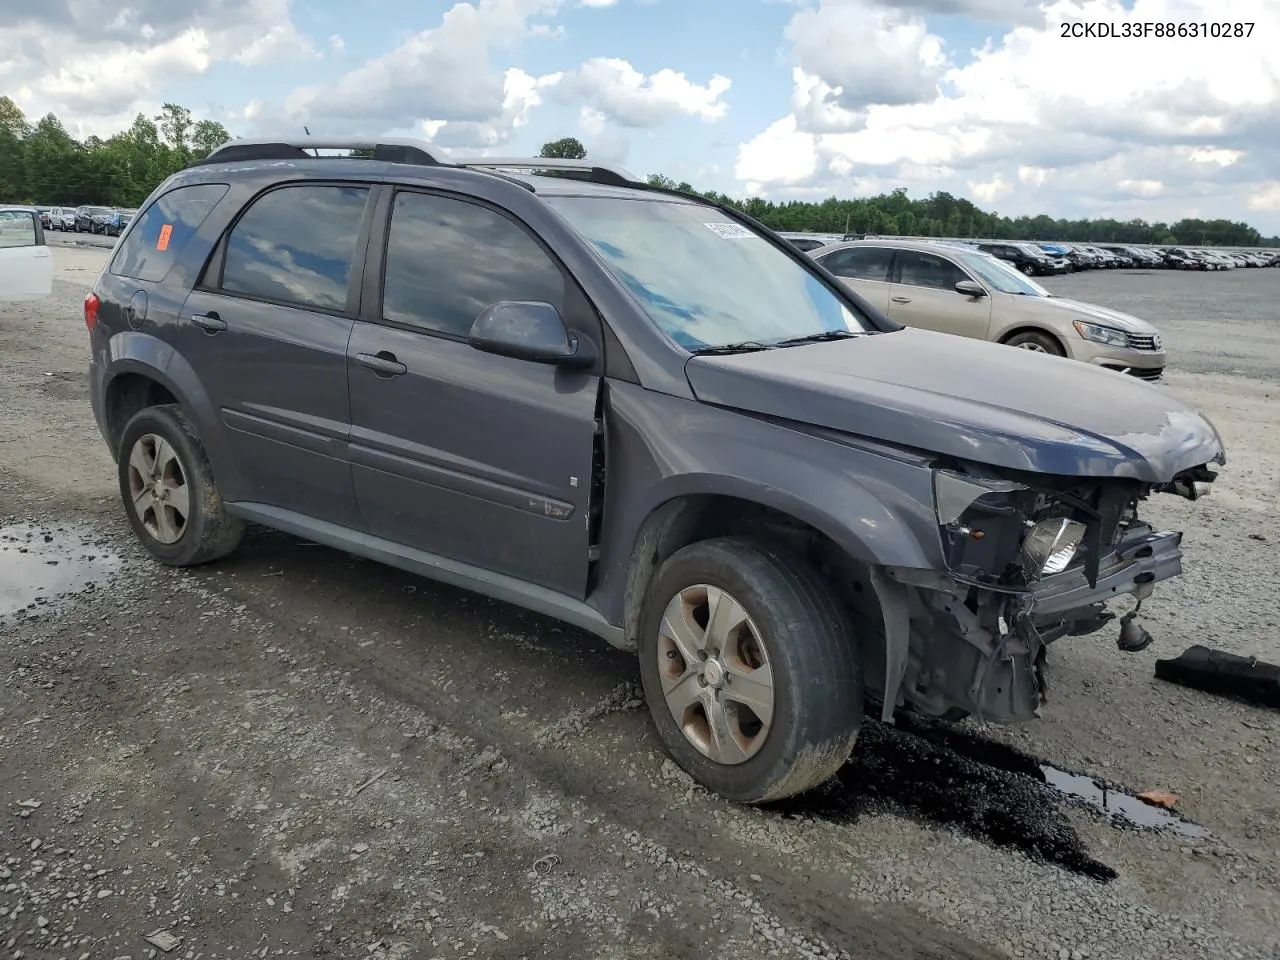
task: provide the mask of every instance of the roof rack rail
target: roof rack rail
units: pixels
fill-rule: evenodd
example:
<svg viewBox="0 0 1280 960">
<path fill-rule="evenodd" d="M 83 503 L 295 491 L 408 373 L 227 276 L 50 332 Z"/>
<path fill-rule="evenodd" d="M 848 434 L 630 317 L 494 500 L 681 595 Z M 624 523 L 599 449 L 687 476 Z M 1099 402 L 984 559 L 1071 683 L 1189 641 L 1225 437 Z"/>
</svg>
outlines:
<svg viewBox="0 0 1280 960">
<path fill-rule="evenodd" d="M 585 160 L 532 157 L 488 157 L 440 158 L 431 152 L 431 145 L 426 141 L 410 138 L 308 137 L 299 138 L 240 139 L 227 142 L 193 165 L 233 162 L 304 159 L 319 155 L 310 152 L 320 150 L 358 150 L 371 152 L 372 159 L 396 163 L 431 166 L 448 166 L 492 172 L 507 170 L 545 171 L 603 185 L 626 187 L 646 187 L 647 183 L 621 167 Z"/>
<path fill-rule="evenodd" d="M 307 158 L 315 155 L 308 151 L 329 149 L 370 151 L 373 159 L 389 162 L 433 166 L 443 165 L 441 160 L 432 154 L 426 141 L 408 138 L 374 138 L 306 137 L 295 139 L 243 139 L 230 141 L 217 148 L 202 160 L 195 161 L 195 165 L 229 162 L 246 162 L 260 160 L 282 160 Z"/>
<path fill-rule="evenodd" d="M 547 158 L 535 157 L 519 158 L 475 157 L 471 158 L 454 158 L 447 162 L 456 166 L 478 169 L 507 169 L 544 170 L 569 174 L 584 174 L 581 178 L 597 184 L 626 187 L 647 186 L 645 182 L 624 168 L 583 159 Z"/>
</svg>

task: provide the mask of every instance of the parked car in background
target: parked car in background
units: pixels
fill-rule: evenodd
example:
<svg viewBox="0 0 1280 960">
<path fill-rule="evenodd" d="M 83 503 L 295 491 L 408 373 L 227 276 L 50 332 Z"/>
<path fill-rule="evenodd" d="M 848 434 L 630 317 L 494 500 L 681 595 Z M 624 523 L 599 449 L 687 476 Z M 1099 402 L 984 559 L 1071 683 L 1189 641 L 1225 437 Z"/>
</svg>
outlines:
<svg viewBox="0 0 1280 960">
<path fill-rule="evenodd" d="M 69 206 L 55 206 L 50 209 L 50 228 L 55 231 L 71 232 L 75 226 L 76 208 Z"/>
<path fill-rule="evenodd" d="M 808 254 L 888 317 L 908 326 L 988 340 L 1036 352 L 1069 357 L 1150 380 L 1161 378 L 1167 357 L 1158 330 L 1142 319 L 1087 303 L 1059 298 L 1003 261 L 984 252 L 917 241 L 866 240 L 822 247 Z"/>
<path fill-rule="evenodd" d="M 0 206 L 0 302 L 22 302 L 44 299 L 50 295 L 53 273 L 53 262 L 49 249 L 45 244 L 44 229 L 39 212 L 33 207 Z"/>
<path fill-rule="evenodd" d="M 111 207 L 90 205 L 84 205 L 76 209 L 74 225 L 75 232 L 83 232 L 96 233 L 101 232 L 102 219 L 114 213 Z"/>
<path fill-rule="evenodd" d="M 1051 257 L 1034 245 L 1029 243 L 985 242 L 978 244 L 978 250 L 1011 264 L 1020 272 L 1027 276 L 1063 273 L 1065 265 Z"/>
<path fill-rule="evenodd" d="M 36 210 L 43 228 L 47 231 L 51 229 L 52 225 L 51 212 L 52 208 L 47 206 L 37 206 L 33 208 Z"/>
<path fill-rule="evenodd" d="M 805 252 L 839 240 L 840 236 L 836 235 L 801 232 L 779 232 L 779 236 L 781 236 L 797 249 Z"/>
<path fill-rule="evenodd" d="M 120 236 L 131 221 L 136 211 L 132 210 L 123 210 L 118 208 L 113 210 L 98 221 L 101 225 L 100 232 L 110 236 Z"/>
<path fill-rule="evenodd" d="M 1040 243 L 1039 248 L 1055 261 L 1064 264 L 1061 272 L 1077 271 L 1083 269 L 1073 251 L 1064 244 Z"/>
</svg>

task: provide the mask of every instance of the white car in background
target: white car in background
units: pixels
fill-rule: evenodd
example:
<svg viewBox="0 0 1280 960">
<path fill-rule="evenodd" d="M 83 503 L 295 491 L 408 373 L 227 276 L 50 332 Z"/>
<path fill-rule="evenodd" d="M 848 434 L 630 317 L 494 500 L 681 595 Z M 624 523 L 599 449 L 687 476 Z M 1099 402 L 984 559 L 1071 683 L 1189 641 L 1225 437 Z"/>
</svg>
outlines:
<svg viewBox="0 0 1280 960">
<path fill-rule="evenodd" d="M 31 207 L 0 206 L 0 303 L 40 300 L 50 296 L 53 273 L 53 260 L 50 250 L 45 244 L 44 232 L 37 210 Z"/>
</svg>

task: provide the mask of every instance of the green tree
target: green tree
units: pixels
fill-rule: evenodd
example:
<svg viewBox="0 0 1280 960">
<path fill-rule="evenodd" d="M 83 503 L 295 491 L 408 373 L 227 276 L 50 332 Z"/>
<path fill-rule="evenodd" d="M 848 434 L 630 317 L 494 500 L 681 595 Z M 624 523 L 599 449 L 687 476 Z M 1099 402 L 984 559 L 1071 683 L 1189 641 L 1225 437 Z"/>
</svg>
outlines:
<svg viewBox="0 0 1280 960">
<path fill-rule="evenodd" d="M 573 137 L 566 137 L 543 144 L 539 156 L 544 158 L 585 160 L 587 154 L 586 149 L 580 141 Z"/>
</svg>

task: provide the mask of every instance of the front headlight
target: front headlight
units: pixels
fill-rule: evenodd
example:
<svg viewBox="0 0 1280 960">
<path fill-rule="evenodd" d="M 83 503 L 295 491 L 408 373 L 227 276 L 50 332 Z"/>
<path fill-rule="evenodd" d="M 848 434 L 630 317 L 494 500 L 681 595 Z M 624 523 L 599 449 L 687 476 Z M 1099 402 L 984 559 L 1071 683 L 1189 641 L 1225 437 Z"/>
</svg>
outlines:
<svg viewBox="0 0 1280 960">
<path fill-rule="evenodd" d="M 1061 572 L 1066 569 L 1078 551 L 1086 533 L 1086 525 L 1064 518 L 1054 518 L 1037 522 L 1029 531 L 1024 540 L 1021 552 L 1025 571 L 1029 579 Z"/>
<path fill-rule="evenodd" d="M 1076 320 L 1073 325 L 1081 337 L 1091 341 L 1109 345 L 1122 347 L 1127 346 L 1127 336 L 1124 331 L 1107 326 Z"/>
<path fill-rule="evenodd" d="M 940 469 L 934 471 L 934 492 L 938 526 L 948 569 L 955 574 L 973 580 L 996 581 L 1016 558 L 1020 540 L 1025 530 L 1024 519 L 1032 514 L 1037 494 L 1022 484 L 994 477 L 962 473 Z"/>
</svg>

